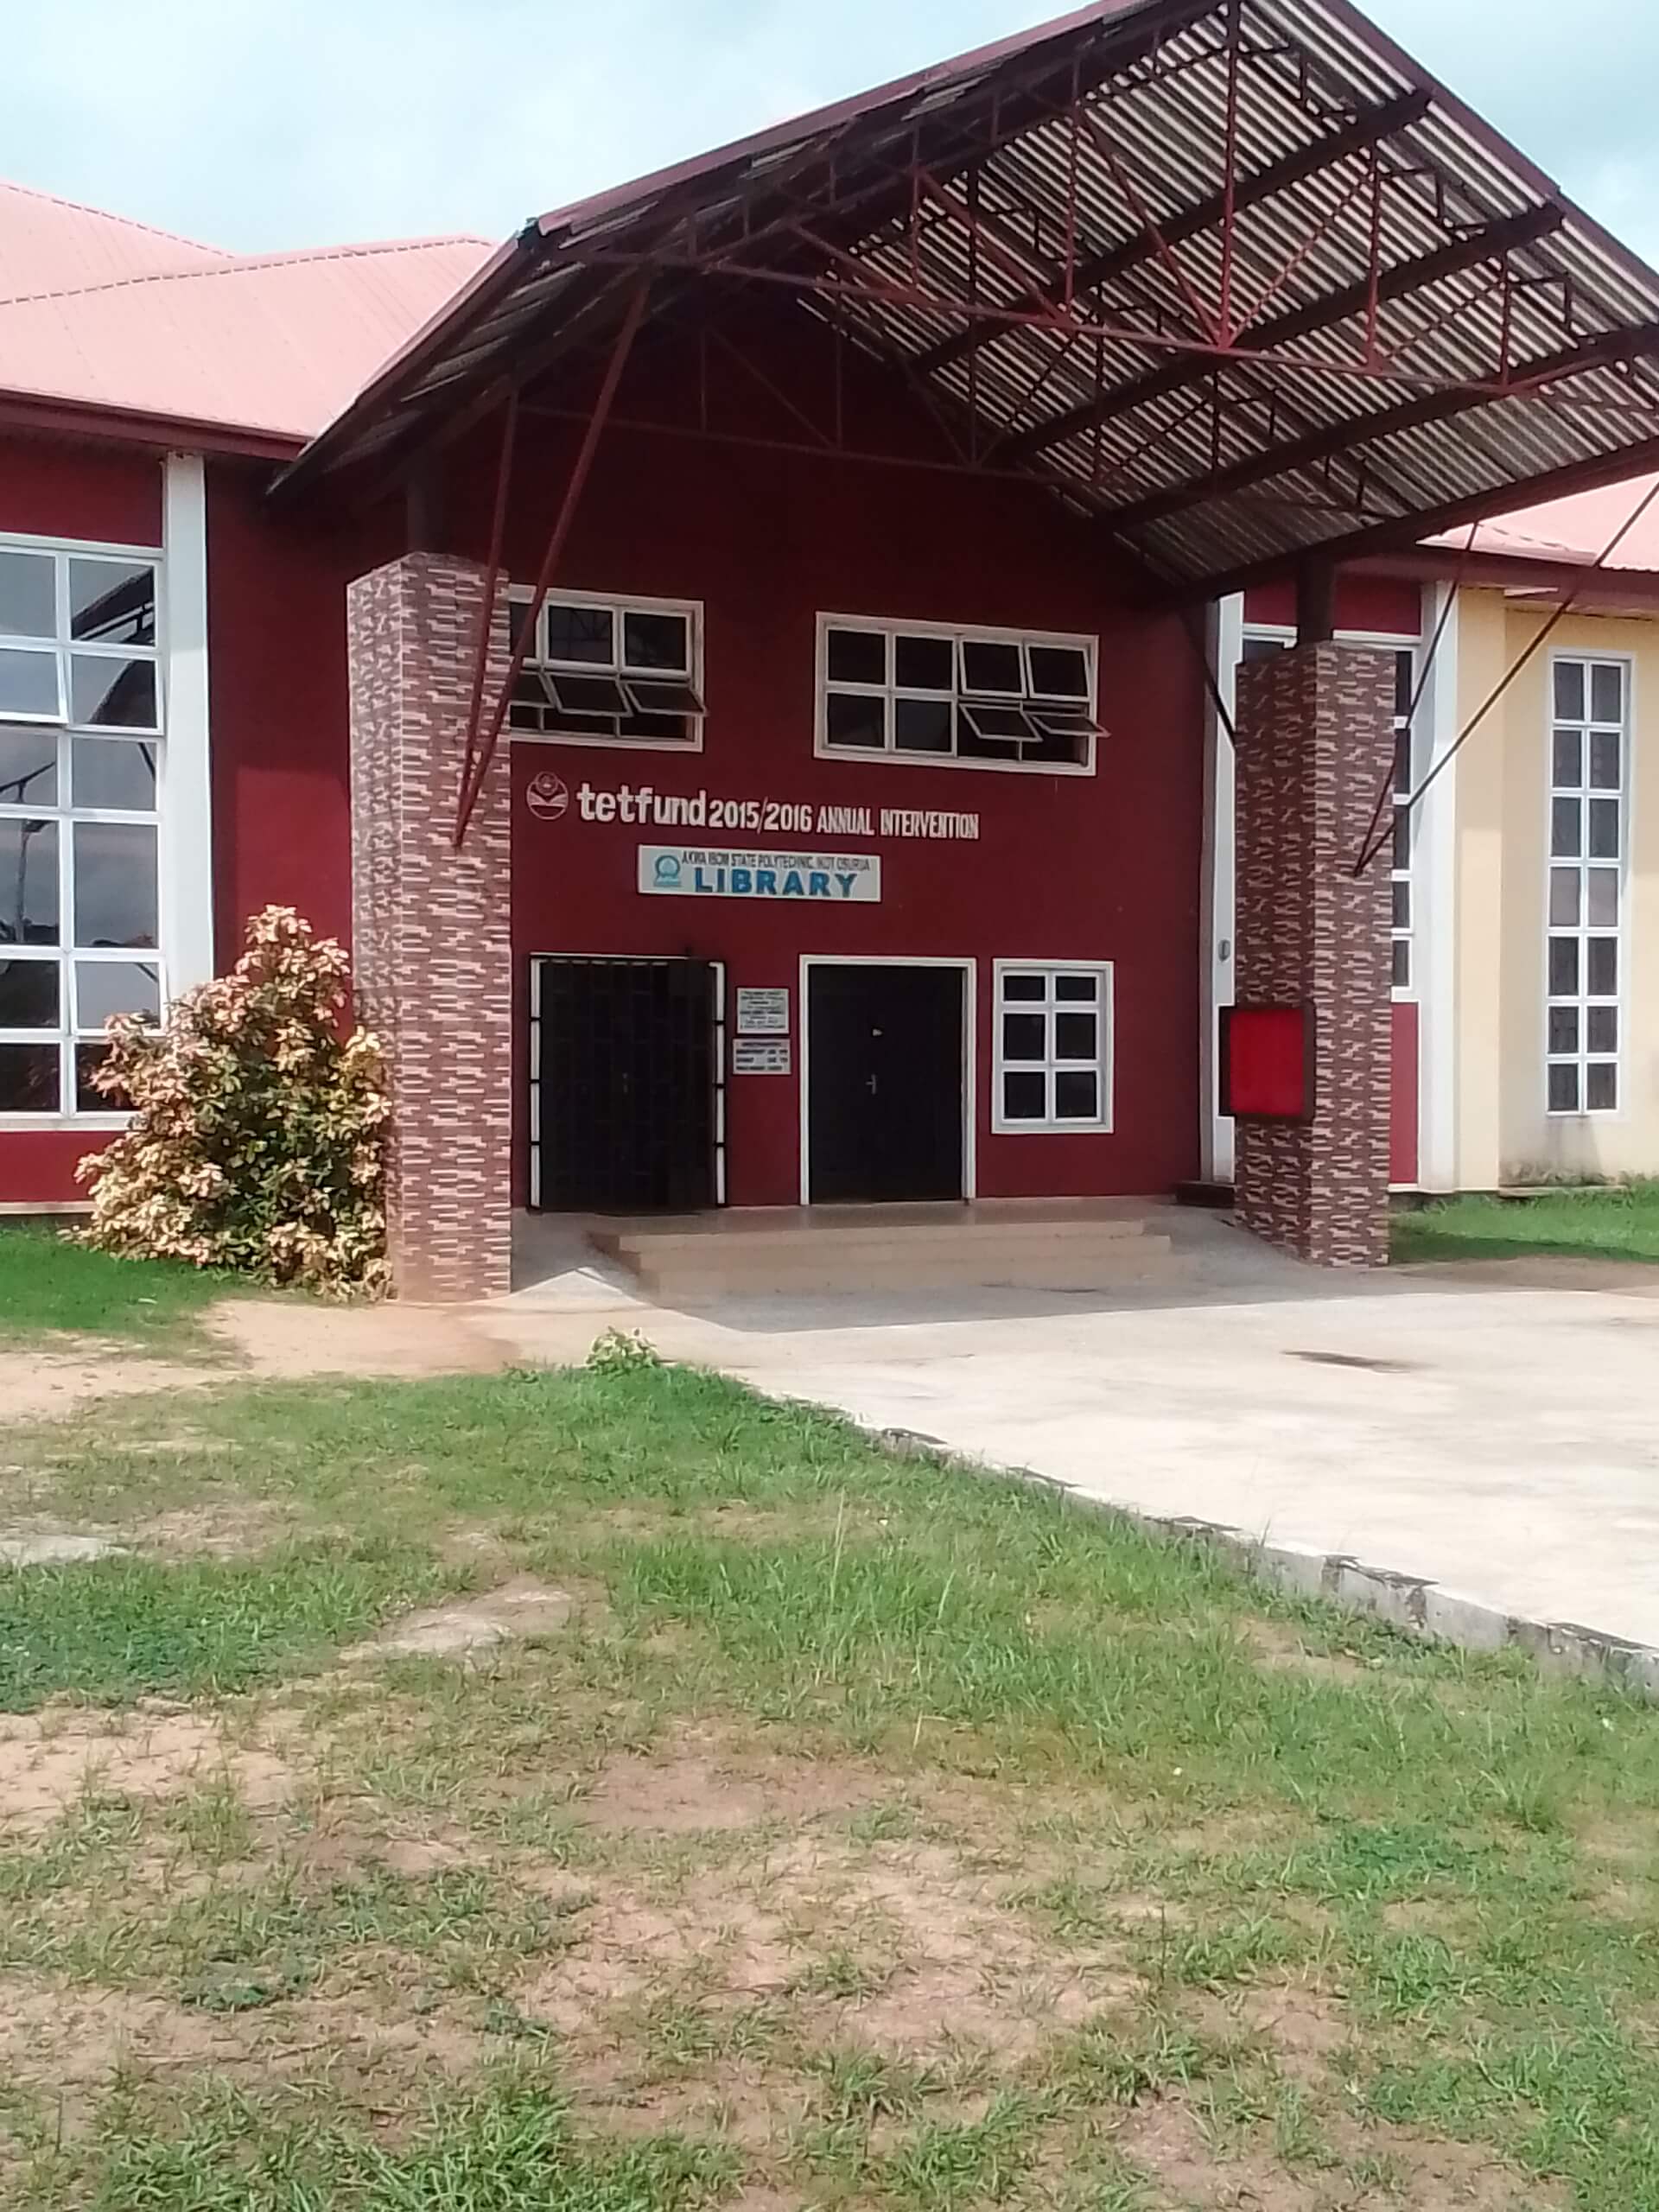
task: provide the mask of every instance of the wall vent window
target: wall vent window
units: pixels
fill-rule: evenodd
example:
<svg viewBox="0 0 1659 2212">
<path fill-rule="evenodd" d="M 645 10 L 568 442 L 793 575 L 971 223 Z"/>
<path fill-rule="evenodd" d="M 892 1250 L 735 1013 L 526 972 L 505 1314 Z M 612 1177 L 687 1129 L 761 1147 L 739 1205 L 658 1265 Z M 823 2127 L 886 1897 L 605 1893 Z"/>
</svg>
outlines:
<svg viewBox="0 0 1659 2212">
<path fill-rule="evenodd" d="M 1092 639 L 960 631 L 825 616 L 819 624 L 818 752 L 829 755 L 880 756 L 929 764 L 1091 773 L 1097 735 L 1096 645 Z"/>
<path fill-rule="evenodd" d="M 534 646 L 516 683 L 508 726 L 518 734 L 576 743 L 696 749 L 702 746 L 705 711 L 702 690 L 699 610 L 692 605 L 564 597 L 547 600 L 538 616 Z M 528 607 L 528 594 L 508 601 L 512 640 L 516 648 Z"/>
<path fill-rule="evenodd" d="M 995 1086 L 994 1128 L 1002 1133 L 1104 1130 L 1111 1127 L 1111 965 L 1060 965 L 997 963 L 995 969 Z"/>
<path fill-rule="evenodd" d="M 1554 661 L 1551 676 L 1546 1020 L 1547 1105 L 1553 1116 L 1617 1112 L 1620 1102 L 1630 696 L 1629 669 L 1620 661 L 1563 657 Z"/>
<path fill-rule="evenodd" d="M 7 541 L 0 543 L 0 1116 L 110 1115 L 113 1103 L 91 1088 L 90 1075 L 104 1055 L 103 1027 L 111 1014 L 136 1013 L 160 1020 L 165 1001 L 159 942 L 158 836 L 162 702 L 157 659 L 158 564 L 116 554 Z"/>
</svg>

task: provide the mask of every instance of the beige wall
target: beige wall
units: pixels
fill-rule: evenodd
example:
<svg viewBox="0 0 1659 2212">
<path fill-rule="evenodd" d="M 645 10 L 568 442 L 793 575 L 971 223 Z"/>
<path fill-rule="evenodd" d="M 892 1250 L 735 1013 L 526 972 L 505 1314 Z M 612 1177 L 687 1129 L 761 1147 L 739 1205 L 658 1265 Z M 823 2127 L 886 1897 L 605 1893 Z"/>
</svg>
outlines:
<svg viewBox="0 0 1659 2212">
<path fill-rule="evenodd" d="M 1487 1188 L 1536 1174 L 1659 1173 L 1659 737 L 1644 743 L 1649 728 L 1659 733 L 1659 620 L 1573 616 L 1564 621 L 1459 754 L 1454 790 L 1458 860 L 1458 1180 L 1464 1188 Z M 1628 655 L 1633 663 L 1632 733 L 1628 782 L 1621 1108 L 1617 1115 L 1553 1117 L 1545 1111 L 1544 1020 L 1550 655 L 1555 652 Z M 1459 686 L 1461 727 L 1541 630 L 1549 611 L 1522 608 L 1492 591 L 1466 591 L 1460 599 Z"/>
</svg>

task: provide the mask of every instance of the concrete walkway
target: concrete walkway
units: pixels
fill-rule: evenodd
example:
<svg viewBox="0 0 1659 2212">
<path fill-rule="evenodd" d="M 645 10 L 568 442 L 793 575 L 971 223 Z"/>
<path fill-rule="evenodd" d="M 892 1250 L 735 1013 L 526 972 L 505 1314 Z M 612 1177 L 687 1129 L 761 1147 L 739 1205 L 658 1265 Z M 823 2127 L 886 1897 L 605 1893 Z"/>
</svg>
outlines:
<svg viewBox="0 0 1659 2212">
<path fill-rule="evenodd" d="M 1417 1574 L 1484 1604 L 1659 1645 L 1659 1270 L 1485 1267 L 1333 1280 L 1276 1258 L 1221 1222 L 1190 1217 L 1182 1230 L 1202 1274 L 1194 1287 L 1117 1296 L 983 1293 L 945 1305 L 936 1294 L 712 1305 L 694 1314 L 652 1307 L 574 1254 L 542 1282 L 472 1318 L 518 1357 L 571 1358 L 604 1326 L 641 1327 L 667 1356 L 714 1364 L 772 1392 L 824 1402 L 866 1423 L 921 1431 L 972 1457 L 1032 1467 L 1093 1497 L 1162 1516 L 1202 1517 L 1303 1549 L 1349 1554 L 1370 1566 Z"/>
</svg>

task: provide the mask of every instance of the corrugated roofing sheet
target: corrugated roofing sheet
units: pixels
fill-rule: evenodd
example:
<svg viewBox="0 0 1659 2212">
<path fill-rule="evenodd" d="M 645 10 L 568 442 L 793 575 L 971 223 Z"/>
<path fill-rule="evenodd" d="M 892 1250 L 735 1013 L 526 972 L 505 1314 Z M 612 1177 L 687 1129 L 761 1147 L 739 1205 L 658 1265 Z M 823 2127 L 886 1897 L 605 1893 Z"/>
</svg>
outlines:
<svg viewBox="0 0 1659 2212">
<path fill-rule="evenodd" d="M 1476 531 L 1473 550 L 1478 554 L 1573 566 L 1588 566 L 1604 559 L 1609 571 L 1659 573 L 1659 504 L 1637 518 L 1611 554 L 1606 552 L 1659 478 L 1647 475 L 1482 521 Z M 1470 543 L 1467 525 L 1427 542 L 1462 552 Z"/>
<path fill-rule="evenodd" d="M 455 294 L 490 251 L 485 241 L 448 237 L 262 257 L 213 256 L 193 266 L 46 290 L 0 303 L 0 393 L 204 423 L 301 442 L 328 423 L 393 351 Z"/>
<path fill-rule="evenodd" d="M 182 238 L 118 216 L 74 203 L 0 179 L 0 301 L 143 276 L 163 274 L 212 264 L 229 257 L 220 248 Z"/>
<path fill-rule="evenodd" d="M 817 284 L 802 306 L 836 321 L 873 352 L 920 370 L 1003 459 L 1032 467 L 1174 582 L 1214 588 L 1318 550 L 1340 555 L 1383 547 L 1512 502 L 1516 493 L 1633 471 L 1659 458 L 1659 281 L 1343 0 L 1118 0 L 553 215 L 526 229 L 300 461 L 297 476 L 385 453 L 486 384 L 508 378 L 530 334 L 542 356 L 603 337 L 642 269 L 657 270 L 653 314 L 697 286 Z M 970 178 L 981 238 L 925 188 L 918 217 L 917 173 L 933 182 Z M 1054 296 L 1052 274 L 1069 247 L 1088 276 L 1069 301 Z M 1227 296 L 1242 327 L 1219 345 L 1205 334 Z M 1230 243 L 1216 212 L 1230 173 L 1235 204 Z M 831 298 L 829 278 L 850 260 L 861 274 Z M 833 253 L 805 232 L 815 216 L 834 241 Z M 1034 313 L 1031 286 L 1050 288 L 1047 315 Z M 1062 111 L 1079 94 L 1084 121 L 1076 129 Z"/>
</svg>

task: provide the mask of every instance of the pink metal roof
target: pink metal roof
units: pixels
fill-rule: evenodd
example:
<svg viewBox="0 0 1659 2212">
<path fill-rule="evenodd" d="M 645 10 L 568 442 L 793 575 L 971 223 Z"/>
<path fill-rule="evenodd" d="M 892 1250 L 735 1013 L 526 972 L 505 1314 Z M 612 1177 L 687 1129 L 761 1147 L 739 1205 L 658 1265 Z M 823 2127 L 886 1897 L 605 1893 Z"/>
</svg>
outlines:
<svg viewBox="0 0 1659 2212">
<path fill-rule="evenodd" d="M 1588 566 L 1599 561 L 1657 480 L 1651 474 L 1494 518 L 1478 526 L 1473 547 L 1477 554 L 1573 566 Z M 1640 518 L 1604 564 L 1611 571 L 1659 573 L 1659 502 Z M 1436 546 L 1456 546 L 1460 552 L 1468 542 L 1467 527 L 1427 542 Z"/>
<path fill-rule="evenodd" d="M 220 248 L 186 239 L 134 221 L 0 179 L 0 301 L 215 264 L 231 257 Z"/>
<path fill-rule="evenodd" d="M 489 251 L 485 241 L 454 236 L 251 257 L 180 246 L 195 262 L 88 283 L 72 261 L 53 285 L 22 296 L 0 297 L 0 395 L 212 425 L 301 442 L 332 419 L 386 358 L 469 277 Z"/>
</svg>

